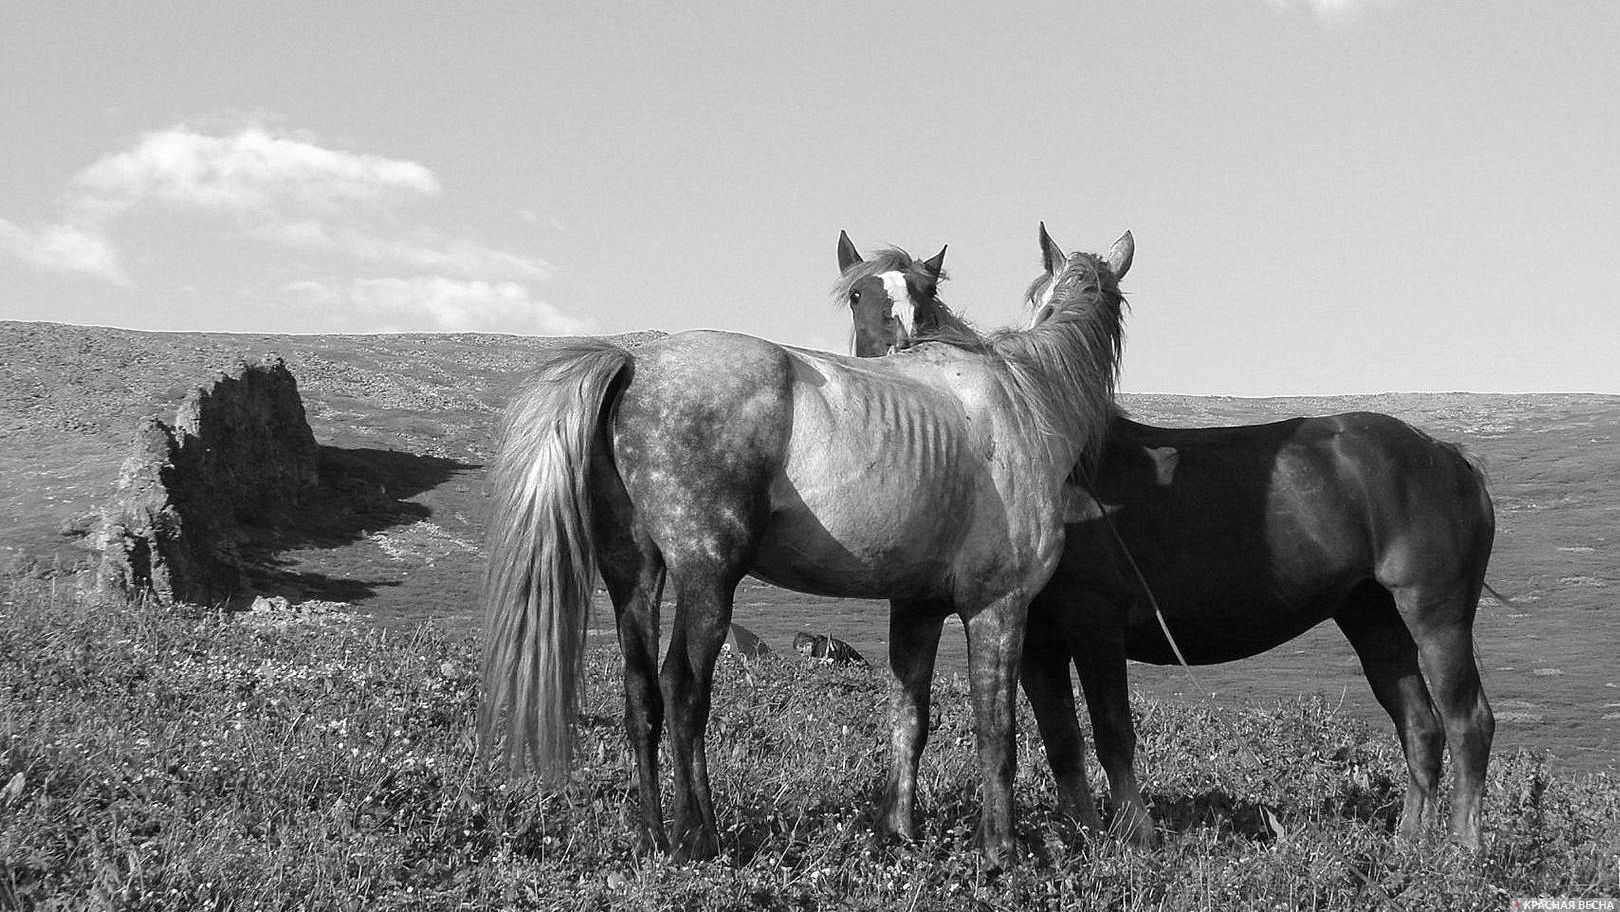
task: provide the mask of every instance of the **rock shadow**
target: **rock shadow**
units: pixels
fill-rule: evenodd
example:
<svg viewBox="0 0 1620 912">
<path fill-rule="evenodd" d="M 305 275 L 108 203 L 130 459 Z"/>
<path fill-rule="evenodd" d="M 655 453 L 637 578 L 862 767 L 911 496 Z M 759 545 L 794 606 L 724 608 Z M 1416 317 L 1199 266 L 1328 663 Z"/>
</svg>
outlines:
<svg viewBox="0 0 1620 912">
<path fill-rule="evenodd" d="M 362 601 L 401 583 L 390 575 L 378 574 L 369 566 L 355 561 L 339 573 L 288 554 L 313 549 L 339 549 L 356 543 L 378 532 L 426 520 L 434 514 L 430 507 L 411 499 L 482 467 L 448 458 L 380 448 L 348 448 L 323 445 L 319 447 L 319 485 L 298 503 L 262 514 L 236 517 L 246 536 L 239 547 L 244 583 L 241 594 L 231 600 L 230 607 L 244 607 L 255 595 L 278 594 L 295 601 L 314 599 L 348 602 Z"/>
</svg>

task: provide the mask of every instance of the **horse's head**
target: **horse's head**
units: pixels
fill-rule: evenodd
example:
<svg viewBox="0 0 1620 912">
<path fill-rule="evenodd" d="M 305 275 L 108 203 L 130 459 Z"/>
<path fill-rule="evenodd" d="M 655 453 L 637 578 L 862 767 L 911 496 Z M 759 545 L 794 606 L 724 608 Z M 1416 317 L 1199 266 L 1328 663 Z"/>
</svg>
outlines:
<svg viewBox="0 0 1620 912">
<path fill-rule="evenodd" d="M 1134 252 L 1134 239 L 1128 230 L 1113 245 L 1105 258 L 1083 253 L 1065 254 L 1048 233 L 1042 221 L 1038 230 L 1044 272 L 1034 280 L 1026 293 L 1026 301 L 1032 311 L 1027 327 L 1033 327 L 1047 320 L 1068 296 L 1060 293 L 1082 278 L 1090 278 L 1105 290 L 1117 292 L 1117 284 L 1129 270 Z"/>
<path fill-rule="evenodd" d="M 845 233 L 841 231 L 837 251 L 841 276 L 832 289 L 835 298 L 851 308 L 853 319 L 852 350 L 859 357 L 874 357 L 907 347 L 918 333 L 933 331 L 939 324 L 944 307 L 937 297 L 937 286 L 945 276 L 942 268 L 946 247 L 927 261 L 917 261 L 899 248 L 889 248 L 876 252 L 871 259 L 864 259 Z"/>
</svg>

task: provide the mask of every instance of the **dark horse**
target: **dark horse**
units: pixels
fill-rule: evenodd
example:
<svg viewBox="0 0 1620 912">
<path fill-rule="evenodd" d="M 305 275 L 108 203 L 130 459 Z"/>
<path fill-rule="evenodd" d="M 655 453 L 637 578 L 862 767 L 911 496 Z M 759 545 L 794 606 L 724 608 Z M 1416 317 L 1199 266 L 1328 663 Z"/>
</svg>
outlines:
<svg viewBox="0 0 1620 912">
<path fill-rule="evenodd" d="M 719 851 L 704 743 L 714 665 L 731 620 L 735 587 L 746 573 L 794 589 L 830 596 L 890 599 L 890 660 L 897 679 L 893 695 L 893 756 L 878 822 L 882 831 L 913 838 L 915 779 L 928 727 L 932 669 L 944 618 L 954 612 L 965 621 L 982 787 L 980 846 L 994 867 L 1012 861 L 1015 685 L 1028 605 L 1060 561 L 1065 525 L 1085 498 L 1068 479 L 1111 414 L 1123 303 L 1108 262 L 1087 256 L 1086 288 L 1037 328 L 996 334 L 975 349 L 929 346 L 877 362 L 783 347 L 751 337 L 717 332 L 677 333 L 630 352 L 601 341 L 581 342 L 547 355 L 533 382 L 508 407 L 494 478 L 487 603 L 484 740 L 503 714 L 511 728 L 507 747 L 516 761 L 560 777 L 570 764 L 590 592 L 598 569 L 613 601 L 625 664 L 626 730 L 636 758 L 642 844 L 670 848 L 659 800 L 658 740 L 667 720 L 674 776 L 673 849 L 679 858 L 708 857 Z M 657 668 L 659 605 L 666 577 L 675 589 L 675 624 L 661 672 Z"/>
<path fill-rule="evenodd" d="M 1114 414 L 1099 461 L 1076 469 L 1084 485 L 1096 494 L 1091 515 L 1069 526 L 1061 565 L 1030 608 L 1022 673 L 1065 809 L 1089 826 L 1099 825 L 1086 780 L 1068 665 L 1073 659 L 1087 698 L 1101 763 L 1109 777 L 1120 826 L 1141 844 L 1155 837 L 1133 773 L 1135 737 L 1129 712 L 1125 659 L 1168 665 L 1178 661 L 1153 612 L 1155 599 L 1187 662 L 1208 665 L 1266 652 L 1331 617 L 1354 646 L 1374 694 L 1396 725 L 1411 772 L 1400 823 L 1400 835 L 1413 838 L 1432 816 L 1443 747 L 1450 740 L 1455 771 L 1450 831 L 1466 845 L 1479 845 L 1479 808 L 1494 724 L 1473 657 L 1472 627 L 1494 536 L 1494 512 L 1481 475 L 1458 450 L 1384 414 L 1355 413 L 1239 427 L 1156 428 Z M 846 299 L 855 312 L 855 353 L 871 357 L 930 337 L 971 347 L 976 334 L 932 295 L 915 297 L 900 308 L 912 324 L 896 335 L 883 330 L 897 320 L 881 294 Z M 1063 276 L 1070 262 L 1041 226 L 1044 272 L 1028 291 L 1035 325 L 1066 303 Z M 838 259 L 846 274 L 860 257 L 842 236 Z"/>
</svg>

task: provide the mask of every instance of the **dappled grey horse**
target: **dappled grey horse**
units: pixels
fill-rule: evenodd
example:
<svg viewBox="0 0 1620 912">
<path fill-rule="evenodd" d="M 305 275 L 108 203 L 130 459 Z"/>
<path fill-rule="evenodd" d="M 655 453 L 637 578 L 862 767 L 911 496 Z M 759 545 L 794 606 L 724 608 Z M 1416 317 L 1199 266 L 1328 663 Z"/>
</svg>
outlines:
<svg viewBox="0 0 1620 912">
<path fill-rule="evenodd" d="M 636 757 L 642 841 L 696 859 L 719 851 L 704 740 L 714 665 L 731 618 L 735 586 L 748 573 L 785 587 L 823 595 L 889 599 L 894 753 L 878 822 L 883 831 L 913 838 L 916 771 L 927 733 L 932 672 L 943 620 L 954 612 L 967 627 L 972 698 L 983 784 L 979 843 L 992 866 L 1012 861 L 1015 685 L 1029 600 L 1045 585 L 1063 553 L 1064 525 L 1084 498 L 1068 479 L 1109 418 L 1120 346 L 1122 300 L 1108 262 L 1094 258 L 1084 291 L 1033 329 L 995 333 L 976 348 L 925 347 L 877 362 L 785 347 L 747 336 L 715 332 L 683 332 L 629 351 L 595 340 L 549 352 L 531 384 L 509 405 L 496 464 L 487 599 L 484 740 L 504 716 L 513 758 L 560 777 L 570 765 L 591 588 L 599 568 L 614 605 L 625 664 L 626 729 Z M 673 841 L 666 834 L 659 798 L 658 740 L 667 721 L 674 777 Z M 656 676 L 659 604 L 666 578 L 675 590 L 675 624 L 662 669 Z"/>
</svg>

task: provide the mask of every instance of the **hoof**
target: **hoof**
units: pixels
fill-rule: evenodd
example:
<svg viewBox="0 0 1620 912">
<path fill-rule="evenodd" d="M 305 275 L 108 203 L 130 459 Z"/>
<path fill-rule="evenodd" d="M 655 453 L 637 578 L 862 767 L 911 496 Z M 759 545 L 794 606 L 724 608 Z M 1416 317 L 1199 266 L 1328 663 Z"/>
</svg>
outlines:
<svg viewBox="0 0 1620 912">
<path fill-rule="evenodd" d="M 1056 810 L 1074 822 L 1087 837 L 1091 839 L 1106 831 L 1101 818 L 1093 802 L 1087 801 L 1060 801 Z"/>
<path fill-rule="evenodd" d="M 874 839 L 881 845 L 906 845 L 915 844 L 919 838 L 915 826 L 900 827 L 886 821 L 874 828 Z"/>
<path fill-rule="evenodd" d="M 1452 833 L 1448 841 L 1460 849 L 1472 853 L 1477 853 L 1483 851 L 1483 842 L 1478 832 L 1466 832 L 1464 833 Z"/>
<path fill-rule="evenodd" d="M 1159 844 L 1159 835 L 1151 817 L 1144 808 L 1134 810 L 1128 809 L 1116 814 L 1111 831 L 1118 834 L 1121 839 L 1138 849 L 1149 850 L 1157 848 Z"/>
<path fill-rule="evenodd" d="M 657 854 L 668 854 L 670 850 L 668 838 L 662 831 L 652 832 L 642 828 L 637 834 L 632 851 L 634 856 L 639 858 L 648 857 Z"/>
<path fill-rule="evenodd" d="M 1016 866 L 1020 857 L 1016 838 L 1005 836 L 998 839 L 988 838 L 981 827 L 975 841 L 982 860 L 981 870 L 988 876 L 994 876 L 1012 869 Z"/>
<path fill-rule="evenodd" d="M 892 800 L 886 798 L 873 825 L 879 839 L 890 842 L 915 843 L 918 838 L 918 828 L 913 814 L 900 811 Z"/>
<path fill-rule="evenodd" d="M 671 857 L 677 863 L 683 864 L 707 861 L 719 856 L 717 840 L 714 836 L 700 832 L 689 834 L 675 845 Z"/>
<path fill-rule="evenodd" d="M 987 877 L 994 878 L 1015 868 L 1019 857 L 1016 847 L 1004 847 L 993 851 L 981 846 L 981 872 Z"/>
</svg>

